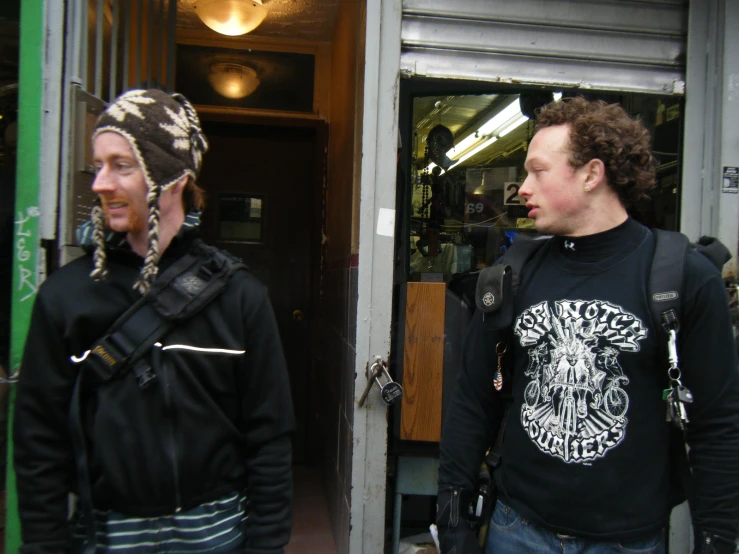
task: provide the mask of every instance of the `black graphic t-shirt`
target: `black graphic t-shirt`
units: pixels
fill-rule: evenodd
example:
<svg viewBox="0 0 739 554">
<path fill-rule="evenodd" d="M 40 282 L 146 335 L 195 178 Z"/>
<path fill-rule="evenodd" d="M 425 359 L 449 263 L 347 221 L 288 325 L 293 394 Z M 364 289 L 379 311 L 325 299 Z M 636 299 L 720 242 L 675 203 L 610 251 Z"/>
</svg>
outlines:
<svg viewBox="0 0 739 554">
<path fill-rule="evenodd" d="M 622 532 L 630 535 L 664 526 L 668 493 L 668 435 L 662 391 L 665 381 L 652 317 L 647 301 L 647 282 L 654 246 L 650 231 L 629 219 L 624 224 L 605 233 L 581 238 L 555 238 L 547 245 L 525 278 L 517 298 L 513 337 L 515 356 L 514 403 L 508 420 L 502 456 L 503 462 L 500 478 L 507 498 L 524 516 L 569 533 L 585 536 L 617 536 Z"/>
<path fill-rule="evenodd" d="M 494 444 L 506 397 L 495 389 L 496 343 L 506 339 L 515 356 L 512 379 L 513 402 L 507 419 L 500 471 L 494 473 L 500 496 L 528 520 L 564 534 L 612 540 L 632 539 L 665 525 L 670 512 L 668 434 L 662 390 L 666 381 L 666 346 L 647 305 L 647 282 L 656 245 L 651 231 L 630 219 L 605 233 L 584 237 L 556 237 L 547 242 L 524 269 L 522 285 L 516 297 L 514 331 L 490 329 L 479 310 L 475 313 L 463 344 L 459 377 L 444 419 L 440 448 L 439 487 L 474 492 L 484 451 Z M 721 276 L 704 256 L 691 249 L 685 261 L 678 350 L 682 381 L 693 393 L 693 403 L 685 407 L 690 420 L 685 433 L 690 450 L 692 523 L 698 538 L 704 530 L 733 541 L 739 528 L 739 372 L 726 294 Z"/>
</svg>

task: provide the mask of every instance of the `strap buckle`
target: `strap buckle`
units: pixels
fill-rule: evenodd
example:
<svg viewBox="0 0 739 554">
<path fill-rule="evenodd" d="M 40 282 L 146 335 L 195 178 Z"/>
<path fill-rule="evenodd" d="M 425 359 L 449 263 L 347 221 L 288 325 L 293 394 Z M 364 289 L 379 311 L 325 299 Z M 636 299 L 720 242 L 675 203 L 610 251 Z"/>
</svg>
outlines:
<svg viewBox="0 0 739 554">
<path fill-rule="evenodd" d="M 662 312 L 662 324 L 664 328 L 668 333 L 673 330 L 677 332 L 680 328 L 679 321 L 676 311 L 674 309 L 670 309 Z"/>
<path fill-rule="evenodd" d="M 152 369 L 151 365 L 145 361 L 140 360 L 134 364 L 133 370 L 138 387 L 142 390 L 147 388 L 157 381 L 157 376 Z"/>
<path fill-rule="evenodd" d="M 491 469 L 495 469 L 499 466 L 501 458 L 501 453 L 497 450 L 492 450 L 485 456 L 484 461 Z"/>
<path fill-rule="evenodd" d="M 110 335 L 107 335 L 99 340 L 90 351 L 84 362 L 92 373 L 95 380 L 100 382 L 112 379 L 125 365 L 127 356 L 124 355 L 114 343 Z"/>
</svg>

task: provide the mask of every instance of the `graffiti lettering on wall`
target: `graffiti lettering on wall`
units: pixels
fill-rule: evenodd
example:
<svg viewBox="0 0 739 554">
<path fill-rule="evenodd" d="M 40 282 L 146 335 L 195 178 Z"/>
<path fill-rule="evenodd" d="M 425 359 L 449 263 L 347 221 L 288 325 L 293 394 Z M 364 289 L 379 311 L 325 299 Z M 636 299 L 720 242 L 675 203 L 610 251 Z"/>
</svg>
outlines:
<svg viewBox="0 0 739 554">
<path fill-rule="evenodd" d="M 24 302 L 33 297 L 37 291 L 34 262 L 29 246 L 34 244 L 34 236 L 33 226 L 30 222 L 32 218 L 36 218 L 40 216 L 39 208 L 35 206 L 27 207 L 26 214 L 19 210 L 17 213 L 15 236 L 15 258 L 18 265 L 18 275 L 19 275 L 17 292 L 21 295 L 19 301 Z"/>
</svg>

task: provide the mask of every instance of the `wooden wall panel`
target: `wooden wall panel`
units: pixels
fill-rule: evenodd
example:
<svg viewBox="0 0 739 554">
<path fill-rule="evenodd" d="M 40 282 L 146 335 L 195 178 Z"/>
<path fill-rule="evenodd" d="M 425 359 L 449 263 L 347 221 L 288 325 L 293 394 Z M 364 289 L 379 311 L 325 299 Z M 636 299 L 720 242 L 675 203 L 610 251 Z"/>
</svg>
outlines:
<svg viewBox="0 0 739 554">
<path fill-rule="evenodd" d="M 405 440 L 438 442 L 441 436 L 442 392 L 444 337 L 445 303 L 446 283 L 408 282 L 407 287 L 405 315 L 404 358 L 402 384 L 404 393 L 402 399 L 400 439 Z"/>
</svg>

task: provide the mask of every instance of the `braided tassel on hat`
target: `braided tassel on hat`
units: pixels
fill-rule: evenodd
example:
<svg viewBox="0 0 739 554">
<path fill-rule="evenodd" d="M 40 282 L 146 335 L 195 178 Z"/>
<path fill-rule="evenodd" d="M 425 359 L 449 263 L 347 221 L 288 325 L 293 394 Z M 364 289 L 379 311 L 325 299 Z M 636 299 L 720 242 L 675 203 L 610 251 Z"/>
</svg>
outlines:
<svg viewBox="0 0 739 554">
<path fill-rule="evenodd" d="M 160 259 L 159 246 L 159 224 L 160 216 L 158 202 L 160 194 L 160 187 L 152 187 L 148 193 L 147 200 L 149 211 L 148 222 L 149 226 L 148 243 L 148 249 L 144 261 L 144 265 L 136 282 L 133 287 L 141 294 L 145 295 L 150 289 L 158 273 L 158 264 Z"/>
<path fill-rule="evenodd" d="M 105 244 L 105 216 L 103 210 L 98 201 L 92 210 L 91 218 L 93 223 L 93 239 L 95 246 L 93 257 L 94 264 L 94 268 L 90 276 L 97 281 L 103 280 L 107 275 Z"/>
</svg>

